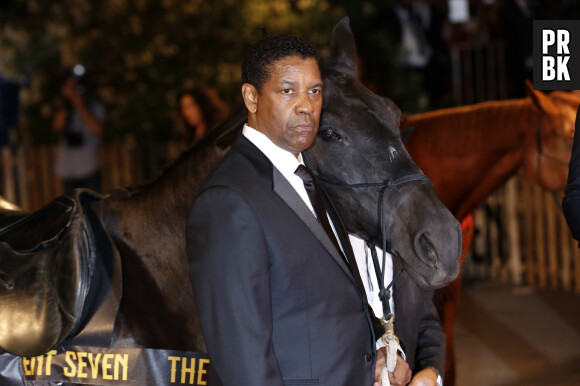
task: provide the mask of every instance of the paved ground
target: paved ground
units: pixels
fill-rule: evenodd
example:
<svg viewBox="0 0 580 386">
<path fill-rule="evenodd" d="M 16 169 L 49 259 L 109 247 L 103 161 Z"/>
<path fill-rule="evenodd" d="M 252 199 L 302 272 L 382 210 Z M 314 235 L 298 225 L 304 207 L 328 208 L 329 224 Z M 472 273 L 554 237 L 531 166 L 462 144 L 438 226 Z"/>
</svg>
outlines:
<svg viewBox="0 0 580 386">
<path fill-rule="evenodd" d="M 551 291 L 534 290 L 526 287 L 515 287 L 489 282 L 479 282 L 464 287 L 459 310 L 455 335 L 457 364 L 457 386 L 493 386 L 497 385 L 562 386 L 580 385 L 580 295 Z"/>
</svg>

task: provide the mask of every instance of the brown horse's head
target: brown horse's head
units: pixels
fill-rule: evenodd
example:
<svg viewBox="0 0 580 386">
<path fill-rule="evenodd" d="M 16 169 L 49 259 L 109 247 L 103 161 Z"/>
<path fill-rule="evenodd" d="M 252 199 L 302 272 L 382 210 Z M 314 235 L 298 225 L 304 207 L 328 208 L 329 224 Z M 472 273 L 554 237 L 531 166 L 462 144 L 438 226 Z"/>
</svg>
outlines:
<svg viewBox="0 0 580 386">
<path fill-rule="evenodd" d="M 530 135 L 525 148 L 524 173 L 530 178 L 548 191 L 559 194 L 561 199 L 567 181 L 569 161 L 571 154 L 577 108 L 580 103 L 580 93 L 557 91 L 547 94 L 534 89 L 528 81 L 528 96 L 531 100 L 535 108 L 539 110 L 539 118 L 529 123 L 536 128 L 530 131 Z"/>
<path fill-rule="evenodd" d="M 399 135 L 400 109 L 390 100 L 376 95 L 361 84 L 356 77 L 356 45 L 346 17 L 334 28 L 332 43 L 332 62 L 323 69 L 324 83 L 323 91 L 324 103 L 318 138 L 306 154 L 309 164 L 321 176 L 323 184 L 335 203 L 344 220 L 349 231 L 380 246 L 386 241 L 387 250 L 402 259 L 406 270 L 422 288 L 431 289 L 445 285 L 457 276 L 459 269 L 458 261 L 461 250 L 461 231 L 457 221 L 438 199 L 430 183 L 409 156 Z"/>
</svg>

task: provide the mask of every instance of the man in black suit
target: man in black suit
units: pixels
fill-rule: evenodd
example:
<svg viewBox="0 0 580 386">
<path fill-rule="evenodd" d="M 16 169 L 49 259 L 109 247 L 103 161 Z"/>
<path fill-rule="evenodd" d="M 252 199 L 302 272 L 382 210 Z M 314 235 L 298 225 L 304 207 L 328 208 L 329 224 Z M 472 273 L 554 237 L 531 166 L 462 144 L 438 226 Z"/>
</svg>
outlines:
<svg viewBox="0 0 580 386">
<path fill-rule="evenodd" d="M 248 386 L 303 385 L 372 385 L 384 364 L 384 351 L 375 349 L 376 338 L 371 315 L 346 231 L 330 207 L 322 208 L 324 214 L 314 215 L 329 198 L 310 190 L 314 186 L 303 169 L 302 152 L 313 144 L 318 128 L 322 103 L 322 81 L 317 53 L 309 43 L 294 37 L 270 35 L 256 43 L 247 54 L 242 69 L 242 95 L 248 111 L 248 122 L 230 151 L 204 184 L 192 208 L 187 226 L 187 248 L 190 265 L 190 277 L 198 308 L 204 337 L 212 365 L 223 384 Z M 408 366 L 399 358 L 394 383 L 406 384 L 410 378 Z"/>
<path fill-rule="evenodd" d="M 564 195 L 562 203 L 562 207 L 564 215 L 572 235 L 575 240 L 580 242 L 580 106 L 577 111 L 573 144 L 571 158 L 569 164 L 569 171 L 567 185 L 564 191 Z"/>
</svg>

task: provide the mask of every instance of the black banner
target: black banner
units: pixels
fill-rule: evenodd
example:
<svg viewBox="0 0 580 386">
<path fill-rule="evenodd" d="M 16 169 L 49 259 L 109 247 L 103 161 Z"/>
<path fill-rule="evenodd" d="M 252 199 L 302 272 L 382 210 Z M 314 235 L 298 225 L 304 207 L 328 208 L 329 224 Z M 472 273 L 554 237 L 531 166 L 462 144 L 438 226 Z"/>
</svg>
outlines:
<svg viewBox="0 0 580 386">
<path fill-rule="evenodd" d="M 18 357 L 5 353 L 0 356 L 0 385 L 12 386 L 23 385 L 56 384 L 68 383 L 84 385 L 210 385 L 210 361 L 207 353 L 133 348 L 107 348 L 80 346 L 71 346 L 54 349 L 43 355 L 35 357 Z"/>
</svg>

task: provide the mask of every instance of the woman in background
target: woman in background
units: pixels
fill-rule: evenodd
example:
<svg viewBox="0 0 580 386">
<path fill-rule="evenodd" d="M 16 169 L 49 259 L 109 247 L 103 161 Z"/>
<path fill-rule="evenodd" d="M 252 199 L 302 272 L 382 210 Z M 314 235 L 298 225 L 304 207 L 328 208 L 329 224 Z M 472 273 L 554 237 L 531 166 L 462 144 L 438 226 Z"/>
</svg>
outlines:
<svg viewBox="0 0 580 386">
<path fill-rule="evenodd" d="M 226 117 L 228 113 L 228 109 L 224 102 L 220 99 L 214 91 L 207 88 L 198 86 L 181 91 L 177 97 L 177 112 L 179 124 L 184 130 L 184 135 L 186 143 L 190 146 L 195 144 L 206 135 Z"/>
</svg>

